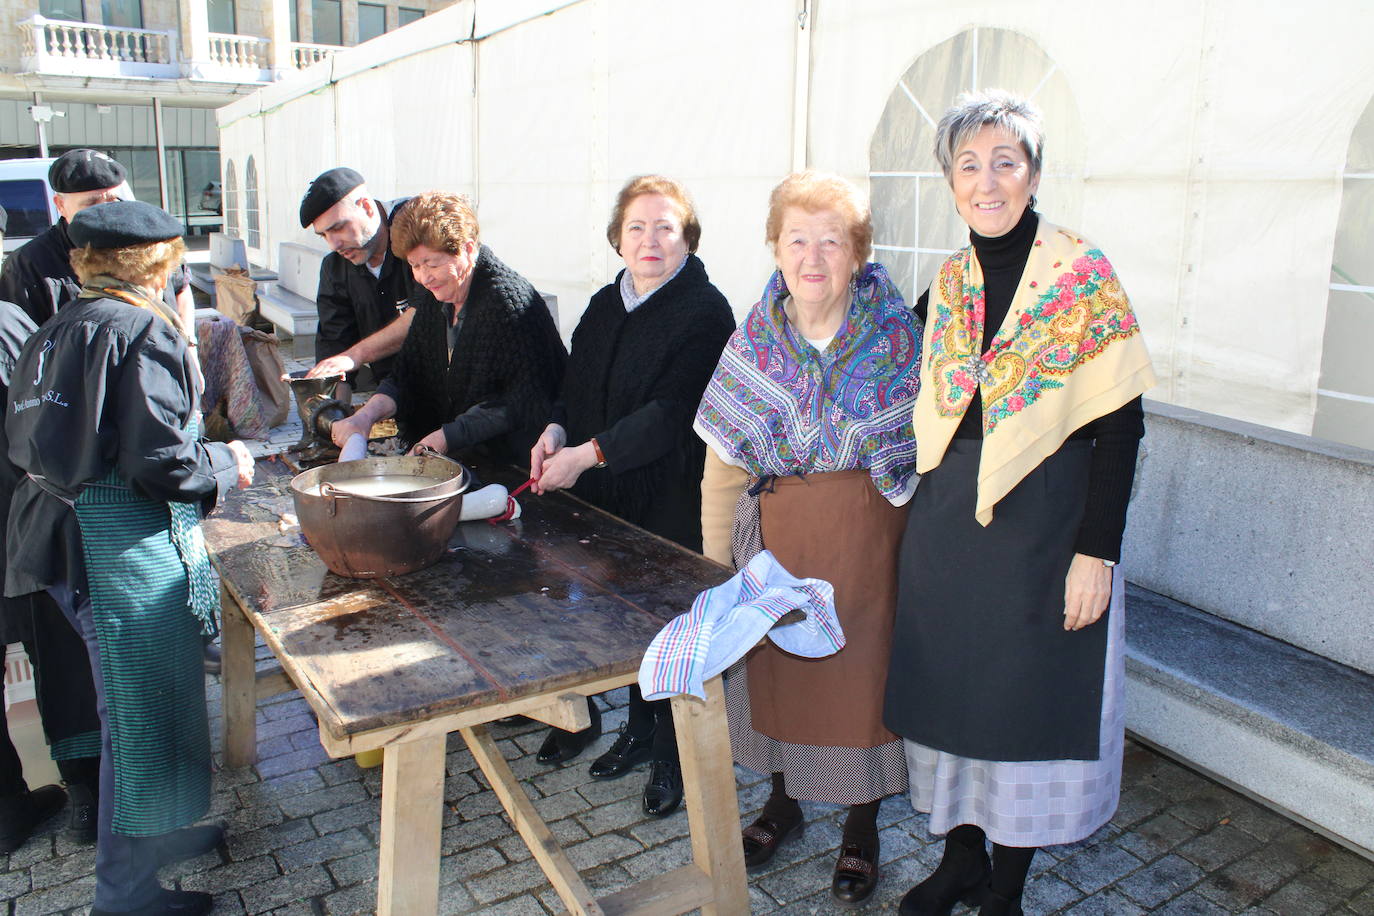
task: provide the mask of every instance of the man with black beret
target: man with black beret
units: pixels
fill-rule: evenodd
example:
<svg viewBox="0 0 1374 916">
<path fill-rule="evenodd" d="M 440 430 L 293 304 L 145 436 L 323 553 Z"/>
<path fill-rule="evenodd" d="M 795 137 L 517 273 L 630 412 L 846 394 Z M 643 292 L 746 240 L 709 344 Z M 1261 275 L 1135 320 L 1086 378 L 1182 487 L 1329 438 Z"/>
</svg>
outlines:
<svg viewBox="0 0 1374 916">
<path fill-rule="evenodd" d="M 22 308 L 36 324 L 41 325 L 54 314 L 53 292 L 59 308 L 74 297 L 79 284 L 67 258 L 73 246 L 68 229 L 70 221 L 80 211 L 97 204 L 130 196 L 124 168 L 113 158 L 93 149 L 74 149 L 57 158 L 50 167 L 48 181 L 54 192 L 53 199 L 61 217 L 57 223 L 9 255 L 0 271 L 0 300 L 10 301 Z"/>
<path fill-rule="evenodd" d="M 231 486 L 251 483 L 254 459 L 242 442 L 209 443 L 198 436 L 199 400 L 192 354 L 181 321 L 161 295 L 184 252 L 180 222 L 157 207 L 135 201 L 115 201 L 83 209 L 70 223 L 72 265 L 82 283 L 79 295 L 29 338 L 15 365 L 4 413 L 9 457 L 21 475 L 9 507 L 5 586 L 8 596 L 46 590 L 85 642 L 102 724 L 93 914 L 204 914 L 213 907 L 211 895 L 160 887 L 156 873 L 163 864 L 211 851 L 224 840 L 221 827 L 191 827 L 209 808 L 211 755 L 200 637 L 214 630 L 218 593 L 198 521 Z"/>
<path fill-rule="evenodd" d="M 414 313 L 407 307 L 416 287 L 408 264 L 391 253 L 389 226 L 396 212 L 408 199 L 383 202 L 371 198 L 361 173 L 341 166 L 322 173 L 309 186 L 300 204 L 300 226 L 314 230 L 332 249 L 322 262 L 316 301 L 319 319 L 315 345 L 317 364 L 308 374 L 312 377 L 347 376 L 336 395 L 346 400 L 350 395 L 359 365 L 369 364 L 375 381 L 381 381 L 391 371 L 392 359 L 404 341 Z"/>
</svg>

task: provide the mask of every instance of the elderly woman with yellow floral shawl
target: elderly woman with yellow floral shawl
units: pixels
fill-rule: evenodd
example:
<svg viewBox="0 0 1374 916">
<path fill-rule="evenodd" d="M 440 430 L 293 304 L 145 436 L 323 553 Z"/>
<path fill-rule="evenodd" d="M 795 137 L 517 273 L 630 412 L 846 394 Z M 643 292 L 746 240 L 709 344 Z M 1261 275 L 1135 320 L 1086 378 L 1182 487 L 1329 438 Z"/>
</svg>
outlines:
<svg viewBox="0 0 1374 916">
<path fill-rule="evenodd" d="M 972 243 L 948 257 L 916 311 L 926 322 L 925 356 L 913 419 L 922 481 L 913 502 L 900 560 L 900 583 L 884 721 L 905 743 L 913 805 L 930 814 L 930 831 L 948 835 L 937 871 L 905 895 L 902 914 L 947 914 L 957 901 L 981 905 L 980 916 L 1022 913 L 1020 894 L 1036 848 L 1088 837 L 1113 815 L 1119 796 L 1123 735 L 1123 580 L 1116 568 L 1143 420 L 1140 395 L 1155 382 L 1138 324 L 1111 263 L 1091 241 L 1040 218 L 1034 209 L 1044 146 L 1039 116 L 1029 104 L 1001 92 L 963 97 L 939 124 L 935 148 Z"/>
</svg>

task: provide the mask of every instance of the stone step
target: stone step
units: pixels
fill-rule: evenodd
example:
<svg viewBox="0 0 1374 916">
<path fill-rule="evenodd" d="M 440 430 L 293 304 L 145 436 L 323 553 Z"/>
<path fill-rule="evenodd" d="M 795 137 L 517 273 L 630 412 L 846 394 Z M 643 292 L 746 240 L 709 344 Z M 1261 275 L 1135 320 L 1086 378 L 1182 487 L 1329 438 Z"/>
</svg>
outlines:
<svg viewBox="0 0 1374 916">
<path fill-rule="evenodd" d="M 1374 677 L 1134 585 L 1127 592 L 1127 726 L 1138 736 L 1369 856 L 1374 854 Z M 1320 613 L 1319 601 L 1306 609 L 1293 608 L 1293 613 Z"/>
</svg>

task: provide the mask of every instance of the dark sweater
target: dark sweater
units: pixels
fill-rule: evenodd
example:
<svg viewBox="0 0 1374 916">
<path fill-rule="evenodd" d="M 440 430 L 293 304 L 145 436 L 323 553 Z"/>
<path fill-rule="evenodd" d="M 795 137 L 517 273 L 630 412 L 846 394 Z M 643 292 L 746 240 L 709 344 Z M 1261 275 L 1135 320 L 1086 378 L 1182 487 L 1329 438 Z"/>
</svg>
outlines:
<svg viewBox="0 0 1374 916">
<path fill-rule="evenodd" d="M 1075 547 L 1076 552 L 1108 560 L 1119 560 L 1127 509 L 1134 477 L 1139 441 L 1144 433 L 1142 398 L 1137 397 L 1120 408 L 1081 427 L 1070 436 L 1069 440 L 1091 440 L 1094 446 L 1084 515 Z M 1028 207 L 1018 224 L 1004 236 L 988 239 L 970 231 L 970 239 L 984 274 L 985 316 L 981 349 L 984 353 L 1004 321 L 1034 242 L 1039 217 Z M 955 434 L 955 438 L 982 439 L 982 394 L 971 402 Z M 924 323 L 927 316 L 929 291 L 920 296 L 914 310 Z"/>
<path fill-rule="evenodd" d="M 620 291 L 620 276 L 593 296 L 573 336 L 572 352 L 553 419 L 567 429 L 569 446 L 596 438 L 608 467 L 588 469 L 580 476 L 573 492 L 597 506 L 693 550 L 701 550 L 700 487 L 705 451 L 704 443 L 691 429 L 697 406 L 735 324 L 727 299 L 712 285 L 701 261 L 691 254 L 681 271 L 632 312 L 626 312 Z"/>
<path fill-rule="evenodd" d="M 448 322 L 443 305 L 417 286 L 414 320 L 388 380 L 377 390 L 397 401 L 396 419 L 402 439 L 412 444 L 442 427 L 450 452 L 482 444 L 497 458 L 525 465 L 534 442 L 546 424 L 566 360 L 566 352 L 546 305 L 528 281 L 498 260 L 486 246 L 481 247 L 463 311 L 462 327 L 451 355 L 448 351 Z M 488 420 L 498 413 L 504 417 L 496 434 Z"/>
</svg>

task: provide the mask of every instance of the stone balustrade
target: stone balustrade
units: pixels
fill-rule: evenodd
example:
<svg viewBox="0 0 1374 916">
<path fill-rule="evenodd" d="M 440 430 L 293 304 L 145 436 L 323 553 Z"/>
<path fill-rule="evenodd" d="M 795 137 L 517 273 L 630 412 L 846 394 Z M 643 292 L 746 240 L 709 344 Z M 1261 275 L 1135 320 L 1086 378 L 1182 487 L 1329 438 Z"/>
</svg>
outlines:
<svg viewBox="0 0 1374 916">
<path fill-rule="evenodd" d="M 343 50 L 340 46 L 303 43 L 292 43 L 292 63 L 296 69 L 306 69 L 314 64 L 327 59 L 337 52 Z"/>
<path fill-rule="evenodd" d="M 106 26 L 98 24 L 50 19 L 36 15 L 20 23 L 23 43 L 21 66 L 24 71 L 80 76 L 130 76 L 175 78 L 181 74 L 173 55 L 175 32 Z"/>
<path fill-rule="evenodd" d="M 271 43 L 269 39 L 255 36 L 218 33 L 209 33 L 208 38 L 210 62 L 218 66 L 256 70 L 264 69 L 270 66 L 270 51 Z"/>
</svg>

